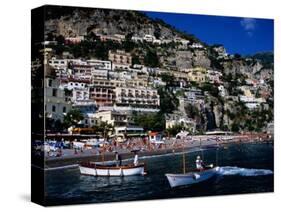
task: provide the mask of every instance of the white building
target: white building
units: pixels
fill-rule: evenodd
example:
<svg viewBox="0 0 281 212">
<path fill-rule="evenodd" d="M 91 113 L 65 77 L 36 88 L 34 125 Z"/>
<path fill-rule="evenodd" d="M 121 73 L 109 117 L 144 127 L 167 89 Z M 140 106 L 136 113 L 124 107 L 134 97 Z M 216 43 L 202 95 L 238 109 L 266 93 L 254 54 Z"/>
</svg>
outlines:
<svg viewBox="0 0 281 212">
<path fill-rule="evenodd" d="M 196 102 L 196 101 L 204 99 L 204 97 L 203 93 L 201 89 L 198 89 L 194 87 L 192 87 L 187 89 L 186 88 L 185 95 L 185 96 L 188 102 Z"/>
<path fill-rule="evenodd" d="M 223 85 L 219 85 L 218 87 L 219 93 L 220 96 L 225 97 L 226 95 L 226 91 Z"/>
<path fill-rule="evenodd" d="M 81 81 L 70 81 L 64 84 L 61 84 L 60 87 L 62 89 L 66 89 L 72 92 L 71 100 L 74 104 L 75 103 L 78 101 L 90 100 L 89 99 L 89 90 L 88 83 Z"/>
<path fill-rule="evenodd" d="M 48 61 L 48 64 L 52 67 L 56 69 L 66 69 L 68 64 L 68 60 L 66 59 L 58 59 L 54 57 L 52 58 Z"/>
<path fill-rule="evenodd" d="M 203 48 L 203 45 L 199 43 L 191 43 L 193 44 L 189 47 L 196 49 L 200 49 Z"/>
<path fill-rule="evenodd" d="M 124 64 L 116 63 L 112 63 L 112 70 L 126 70 L 126 71 L 130 70 L 130 64 Z"/>
<path fill-rule="evenodd" d="M 70 81 L 65 84 L 60 85 L 60 88 L 64 89 L 65 88 L 69 90 L 78 89 L 85 89 L 83 88 L 87 87 L 88 84 L 84 82 L 76 81 Z"/>
<path fill-rule="evenodd" d="M 71 110 L 71 104 L 66 101 L 66 98 L 64 90 L 59 88 L 59 84 L 58 80 L 49 78 L 45 78 L 45 108 L 46 116 L 55 120 L 58 120 L 63 121 L 64 115 Z"/>
<path fill-rule="evenodd" d="M 149 34 L 145 34 L 143 38 L 144 41 L 148 42 L 152 42 L 156 39 L 155 36 Z"/>
<path fill-rule="evenodd" d="M 160 105 L 160 97 L 158 94 L 156 89 L 142 88 L 135 88 L 121 87 L 117 87 L 119 88 L 115 88 L 116 100 L 116 105 L 119 106 L 130 106 L 142 108 L 158 108 Z"/>
<path fill-rule="evenodd" d="M 108 79 L 109 73 L 108 75 L 109 71 L 108 70 L 102 69 L 93 69 L 91 72 L 91 76 L 92 80 L 104 80 Z"/>
<path fill-rule="evenodd" d="M 72 75 L 73 78 L 79 80 L 85 80 L 90 81 L 92 77 L 92 72 L 95 70 L 93 66 L 85 64 L 85 65 L 81 63 L 75 63 L 72 67 L 71 71 Z"/>
<path fill-rule="evenodd" d="M 256 98 L 252 96 L 246 96 L 240 95 L 239 98 L 241 102 L 244 102 L 246 107 L 250 109 L 254 109 L 260 106 L 261 104 L 267 102 L 262 98 Z"/>
<path fill-rule="evenodd" d="M 153 42 L 155 44 L 161 45 L 159 44 L 161 44 L 161 40 L 159 39 L 154 39 Z"/>
<path fill-rule="evenodd" d="M 143 38 L 138 36 L 132 36 L 131 39 L 133 42 L 143 42 Z"/>
<path fill-rule="evenodd" d="M 73 89 L 72 92 L 72 102 L 77 102 L 82 101 L 89 100 L 90 92 L 89 93 L 89 88 L 87 87 L 83 89 Z"/>
<path fill-rule="evenodd" d="M 108 70 L 108 71 L 112 70 L 112 65 L 111 61 L 100 60 L 93 59 L 85 61 L 90 65 L 94 66 L 95 68 L 100 69 Z"/>
<path fill-rule="evenodd" d="M 145 135 L 144 133 L 144 129 L 142 127 L 134 126 L 123 126 L 119 127 L 115 127 L 115 133 L 118 137 L 118 135 L 135 136 L 140 136 Z"/>
</svg>

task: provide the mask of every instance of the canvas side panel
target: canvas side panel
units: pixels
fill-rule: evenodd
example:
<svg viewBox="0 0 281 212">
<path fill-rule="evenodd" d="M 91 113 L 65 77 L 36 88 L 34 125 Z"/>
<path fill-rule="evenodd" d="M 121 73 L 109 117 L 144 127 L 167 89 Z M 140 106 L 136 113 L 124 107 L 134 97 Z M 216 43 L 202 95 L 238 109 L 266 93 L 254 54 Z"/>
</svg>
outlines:
<svg viewBox="0 0 281 212">
<path fill-rule="evenodd" d="M 40 204 L 44 205 L 44 181 L 44 130 L 44 80 L 44 48 L 43 44 L 44 38 L 44 17 L 45 7 L 42 7 L 31 10 L 31 14 L 31 140 L 32 144 L 31 146 L 32 150 L 31 159 L 31 201 Z"/>
</svg>

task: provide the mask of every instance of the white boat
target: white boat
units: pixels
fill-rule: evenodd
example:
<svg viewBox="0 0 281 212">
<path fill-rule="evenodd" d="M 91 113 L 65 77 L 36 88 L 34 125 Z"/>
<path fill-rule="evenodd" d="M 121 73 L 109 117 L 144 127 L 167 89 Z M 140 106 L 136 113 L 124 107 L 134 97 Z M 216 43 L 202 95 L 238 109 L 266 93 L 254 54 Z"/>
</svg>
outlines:
<svg viewBox="0 0 281 212">
<path fill-rule="evenodd" d="M 123 176 L 142 175 L 146 174 L 145 173 L 144 169 L 144 165 L 143 163 L 135 166 L 136 165 L 131 164 L 119 166 L 115 165 L 100 165 L 102 164 L 87 162 L 89 163 L 82 163 L 79 165 L 80 173 L 84 175 L 101 176 L 108 176 L 106 177 L 115 176 L 119 176 L 117 177 Z"/>
<path fill-rule="evenodd" d="M 186 172 L 185 158 L 185 154 L 184 151 L 182 155 L 183 169 L 183 173 L 179 174 L 165 174 L 168 180 L 170 185 L 172 188 L 180 186 L 191 186 L 208 180 L 216 176 L 216 175 L 219 171 L 219 167 L 216 165 L 214 168 L 213 164 L 208 165 L 206 166 L 202 166 L 202 169 L 193 171 Z M 217 152 L 216 150 L 216 164 L 217 164 Z M 200 147 L 202 151 L 201 144 L 201 138 L 200 140 Z M 200 156 L 196 156 L 199 157 L 200 160 Z M 203 151 L 202 154 L 203 156 Z"/>
<path fill-rule="evenodd" d="M 219 167 L 215 167 L 213 168 L 208 169 L 201 171 L 191 172 L 183 174 L 166 174 L 166 176 L 168 180 L 171 187 L 186 186 L 190 186 L 210 179 L 216 175 L 219 170 Z"/>
</svg>

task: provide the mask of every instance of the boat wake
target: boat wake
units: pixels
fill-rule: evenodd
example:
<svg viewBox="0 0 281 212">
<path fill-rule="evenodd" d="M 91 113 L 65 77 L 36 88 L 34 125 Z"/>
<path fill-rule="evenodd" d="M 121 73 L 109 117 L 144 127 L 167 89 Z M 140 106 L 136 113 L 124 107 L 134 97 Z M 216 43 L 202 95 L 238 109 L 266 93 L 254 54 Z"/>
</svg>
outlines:
<svg viewBox="0 0 281 212">
<path fill-rule="evenodd" d="M 272 175 L 273 173 L 273 171 L 266 169 L 254 169 L 244 168 L 228 166 L 224 166 L 226 167 L 220 167 L 219 172 L 220 175 L 232 175 L 249 176 L 257 176 L 268 175 Z"/>
</svg>

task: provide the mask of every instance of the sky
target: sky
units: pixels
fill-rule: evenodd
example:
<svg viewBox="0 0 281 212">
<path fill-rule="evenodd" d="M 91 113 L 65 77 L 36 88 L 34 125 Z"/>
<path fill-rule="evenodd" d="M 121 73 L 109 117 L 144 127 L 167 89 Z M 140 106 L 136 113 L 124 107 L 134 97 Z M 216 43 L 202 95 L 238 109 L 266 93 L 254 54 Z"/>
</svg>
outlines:
<svg viewBox="0 0 281 212">
<path fill-rule="evenodd" d="M 145 14 L 152 18 L 158 18 L 180 30 L 194 35 L 202 41 L 210 45 L 217 44 L 223 44 L 229 54 L 233 54 L 237 53 L 243 55 L 251 55 L 260 52 L 264 52 L 273 51 L 274 47 L 274 24 L 273 20 L 269 19 L 240 18 L 236 17 L 215 16 L 182 14 L 172 13 L 150 12 L 145 12 Z"/>
</svg>

